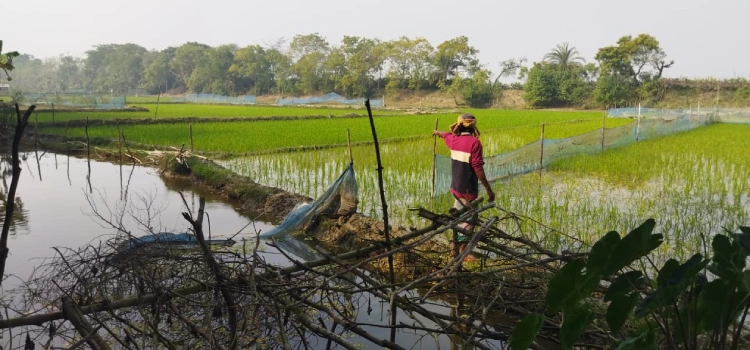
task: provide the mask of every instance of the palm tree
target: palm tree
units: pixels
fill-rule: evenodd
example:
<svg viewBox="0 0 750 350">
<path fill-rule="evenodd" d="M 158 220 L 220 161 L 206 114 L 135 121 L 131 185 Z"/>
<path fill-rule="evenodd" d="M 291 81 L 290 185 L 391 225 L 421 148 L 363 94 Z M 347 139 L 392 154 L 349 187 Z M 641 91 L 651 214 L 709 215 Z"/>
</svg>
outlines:
<svg viewBox="0 0 750 350">
<path fill-rule="evenodd" d="M 548 53 L 544 56 L 544 60 L 550 63 L 554 64 L 558 64 L 564 70 L 566 70 L 572 66 L 576 66 L 585 63 L 585 61 L 574 46 L 570 46 L 567 42 L 562 44 L 558 44 L 552 51 Z"/>
</svg>

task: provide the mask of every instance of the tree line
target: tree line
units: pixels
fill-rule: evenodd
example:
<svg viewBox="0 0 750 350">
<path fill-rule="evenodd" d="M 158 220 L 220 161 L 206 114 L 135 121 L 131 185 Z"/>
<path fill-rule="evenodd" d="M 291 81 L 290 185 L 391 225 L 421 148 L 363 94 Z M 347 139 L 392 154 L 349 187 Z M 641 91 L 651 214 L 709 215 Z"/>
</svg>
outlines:
<svg viewBox="0 0 750 350">
<path fill-rule="evenodd" d="M 494 67 L 481 63 L 477 57 L 479 50 L 470 44 L 468 37 L 460 36 L 433 46 L 427 39 L 403 37 L 390 41 L 346 35 L 338 45 L 332 45 L 320 34 L 295 35 L 289 43 L 282 39 L 272 44 L 241 47 L 234 45 L 211 46 L 191 41 L 178 47 L 169 47 L 160 51 L 146 49 L 136 44 L 113 44 L 97 45 L 82 58 L 63 56 L 42 60 L 25 53 L 13 58 L 13 86 L 16 91 L 43 92 L 83 91 L 123 95 L 138 89 L 150 94 L 191 92 L 227 95 L 259 95 L 272 94 L 292 96 L 334 92 L 351 97 L 374 96 L 419 91 L 445 91 L 473 106 L 487 106 L 504 89 L 523 89 L 525 102 L 532 107 L 550 107 L 598 105 L 621 105 L 642 101 L 654 104 L 663 98 L 667 87 L 662 74 L 674 64 L 652 35 L 624 36 L 611 46 L 600 48 L 595 56 L 595 62 L 586 62 L 575 47 L 565 43 L 556 46 L 539 61 L 528 65 L 525 58 L 507 59 Z M 518 82 L 504 85 L 503 78 L 517 78 Z"/>
</svg>

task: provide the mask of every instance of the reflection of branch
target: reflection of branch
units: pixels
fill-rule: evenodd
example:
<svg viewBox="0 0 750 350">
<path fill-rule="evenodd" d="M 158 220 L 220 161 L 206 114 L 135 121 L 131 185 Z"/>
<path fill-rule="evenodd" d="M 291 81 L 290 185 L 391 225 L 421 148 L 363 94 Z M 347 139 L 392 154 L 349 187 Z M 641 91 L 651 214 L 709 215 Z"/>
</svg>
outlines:
<svg viewBox="0 0 750 350">
<path fill-rule="evenodd" d="M 228 310 L 228 317 L 231 331 L 229 345 L 229 349 L 233 350 L 237 348 L 237 314 L 235 302 L 231 294 L 227 288 L 228 279 L 215 259 L 212 254 L 210 248 L 207 244 L 204 237 L 202 224 L 205 211 L 205 197 L 200 197 L 198 215 L 195 219 L 188 212 L 184 212 L 183 216 L 192 226 L 197 239 L 207 263 L 215 275 L 217 282 L 217 286 L 221 293 Z M 186 207 L 188 206 L 183 194 L 180 192 L 181 197 Z"/>
<path fill-rule="evenodd" d="M 0 287 L 4 277 L 5 265 L 9 250 L 7 244 L 10 226 L 12 225 L 12 219 L 15 205 L 14 204 L 16 192 L 21 172 L 19 156 L 19 145 L 31 114 L 36 109 L 35 105 L 30 106 L 22 116 L 19 109 L 18 104 L 15 105 L 17 119 L 17 123 L 12 146 L 12 164 L 13 174 L 5 208 L 5 216 L 2 229 L 0 236 Z"/>
</svg>

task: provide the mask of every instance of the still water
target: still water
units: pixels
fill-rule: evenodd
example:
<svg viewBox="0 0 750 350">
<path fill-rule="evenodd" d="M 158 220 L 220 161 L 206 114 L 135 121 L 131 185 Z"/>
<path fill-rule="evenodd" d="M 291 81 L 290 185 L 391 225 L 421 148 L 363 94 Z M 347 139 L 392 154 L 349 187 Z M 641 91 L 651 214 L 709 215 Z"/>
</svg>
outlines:
<svg viewBox="0 0 750 350">
<path fill-rule="evenodd" d="M 197 211 L 199 196 L 205 196 L 207 218 L 203 225 L 209 225 L 212 239 L 233 238 L 236 242 L 253 241 L 258 231 L 265 231 L 273 228 L 272 224 L 256 220 L 240 208 L 240 204 L 231 202 L 195 188 L 187 181 L 166 180 L 159 176 L 159 169 L 134 165 L 120 165 L 46 153 L 38 156 L 34 152 L 23 154 L 22 173 L 17 192 L 16 211 L 9 241 L 10 254 L 7 261 L 6 272 L 9 277 L 3 284 L 4 294 L 33 275 L 34 269 L 56 254 L 55 248 L 76 248 L 89 244 L 96 244 L 114 237 L 118 230 L 112 226 L 121 226 L 137 237 L 150 232 L 187 232 L 189 225 L 180 214 L 186 210 Z M 347 297 L 358 321 L 375 325 L 387 325 L 389 316 L 387 303 L 368 293 L 359 293 Z M 418 331 L 398 330 L 396 342 L 404 347 L 417 349 L 456 348 L 451 339 L 443 335 L 437 337 Z M 309 260 L 316 257 L 314 251 L 302 241 L 292 240 L 280 246 L 298 260 Z M 291 264 L 277 249 L 264 241 L 261 245 L 262 256 L 267 262 L 282 266 Z M 455 310 L 449 301 L 431 300 L 425 307 L 434 312 L 452 314 Z M 376 337 L 387 339 L 389 330 L 380 326 L 364 326 L 366 330 Z M 399 311 L 397 323 L 414 324 L 415 320 Z M 351 339 L 366 349 L 381 348 L 356 337 Z M 324 349 L 327 342 L 322 339 L 311 343 L 312 348 Z M 4 195 L 11 183 L 8 175 L 2 185 Z M 404 292 L 406 296 L 419 297 L 420 290 Z M 431 321 L 416 316 L 424 325 L 435 326 Z M 9 169 L 9 163 L 3 162 L 4 169 Z M 13 334 L 18 335 L 21 329 L 15 329 Z M 183 202 L 180 193 L 184 195 L 187 206 Z M 0 343 L 6 345 L 7 336 Z"/>
</svg>

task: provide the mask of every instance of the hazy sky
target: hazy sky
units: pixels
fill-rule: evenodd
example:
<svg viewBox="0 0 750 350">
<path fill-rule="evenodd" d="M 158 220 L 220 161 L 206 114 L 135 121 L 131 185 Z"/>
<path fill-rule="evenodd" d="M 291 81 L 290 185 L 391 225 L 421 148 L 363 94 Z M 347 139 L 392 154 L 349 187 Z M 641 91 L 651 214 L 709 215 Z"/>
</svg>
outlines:
<svg viewBox="0 0 750 350">
<path fill-rule="evenodd" d="M 566 41 L 577 47 L 586 61 L 592 61 L 598 48 L 614 44 L 620 36 L 648 33 L 656 37 L 675 64 L 666 74 L 673 77 L 750 77 L 750 0 L 630 0 L 626 1 L 592 0 L 481 1 L 477 0 L 450 1 L 444 0 L 421 1 L 401 0 L 362 1 L 326 0 L 187 1 L 167 0 L 26 0 L 20 1 L 0 0 L 0 39 L 4 40 L 4 50 L 15 50 L 42 58 L 64 53 L 79 56 L 96 44 L 133 42 L 149 49 L 161 49 L 194 40 L 213 46 L 230 42 L 241 46 L 276 42 L 277 38 L 318 32 L 333 44 L 338 44 L 345 34 L 390 40 L 403 36 L 427 38 L 434 46 L 445 40 L 462 35 L 468 36 L 471 44 L 479 50 L 481 62 L 495 72 L 499 62 L 505 59 L 526 56 L 530 62 L 538 61 L 555 45 Z"/>
</svg>

